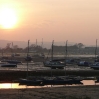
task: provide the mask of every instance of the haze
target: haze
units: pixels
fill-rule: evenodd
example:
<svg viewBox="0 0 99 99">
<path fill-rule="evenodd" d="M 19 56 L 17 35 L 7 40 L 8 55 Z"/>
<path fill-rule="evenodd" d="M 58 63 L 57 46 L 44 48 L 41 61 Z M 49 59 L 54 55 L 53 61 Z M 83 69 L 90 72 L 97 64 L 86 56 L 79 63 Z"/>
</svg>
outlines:
<svg viewBox="0 0 99 99">
<path fill-rule="evenodd" d="M 4 40 L 21 41 L 27 41 L 28 39 L 32 42 L 34 42 L 36 39 L 41 42 L 43 37 L 43 40 L 48 42 L 52 42 L 52 40 L 55 40 L 57 42 L 61 42 L 59 41 L 65 42 L 67 39 L 70 43 L 71 42 L 79 43 L 80 42 L 86 45 L 95 45 L 95 40 L 99 38 L 98 36 L 99 32 L 99 27 L 98 29 L 99 23 L 99 0 L 0 0 L 0 6 L 10 6 L 10 8 L 15 10 L 18 20 L 16 26 L 12 28 L 2 28 L 2 26 L 0 26 L 0 40 Z"/>
</svg>

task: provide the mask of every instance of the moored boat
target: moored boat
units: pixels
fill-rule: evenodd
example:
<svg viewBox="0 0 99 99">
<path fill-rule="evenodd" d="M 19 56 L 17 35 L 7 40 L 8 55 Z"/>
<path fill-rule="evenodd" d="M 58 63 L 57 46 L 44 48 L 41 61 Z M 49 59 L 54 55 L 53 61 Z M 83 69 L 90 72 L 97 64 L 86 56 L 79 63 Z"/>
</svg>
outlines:
<svg viewBox="0 0 99 99">
<path fill-rule="evenodd" d="M 22 62 L 21 61 L 13 60 L 1 60 L 1 62 L 6 62 L 10 64 L 22 64 Z"/>
<path fill-rule="evenodd" d="M 5 64 L 1 64 L 1 67 L 17 67 L 17 64 L 12 64 L 9 63 Z"/>
<path fill-rule="evenodd" d="M 32 86 L 38 86 L 51 85 L 66 85 L 79 84 L 84 84 L 80 81 L 82 81 L 82 79 L 77 78 L 79 79 L 75 78 L 63 78 L 57 77 L 59 78 L 55 77 L 50 77 L 52 78 L 48 77 L 46 78 L 42 77 L 44 78 L 37 78 L 27 79 L 29 78 L 25 79 L 20 79 L 19 81 L 19 85 L 23 85 Z"/>
<path fill-rule="evenodd" d="M 20 79 L 19 81 L 19 85 L 23 85 L 32 86 L 43 86 L 42 80 L 36 80 L 24 79 Z"/>
<path fill-rule="evenodd" d="M 78 66 L 90 66 L 90 63 L 86 61 L 80 61 L 78 64 Z"/>
<path fill-rule="evenodd" d="M 89 67 L 95 70 L 99 70 L 99 62 L 96 62 Z"/>
<path fill-rule="evenodd" d="M 53 69 L 57 69 L 56 68 L 60 69 L 64 69 L 65 65 L 66 67 L 65 62 L 58 60 L 51 60 L 49 61 L 44 61 L 43 63 L 45 67 L 49 67 Z"/>
</svg>

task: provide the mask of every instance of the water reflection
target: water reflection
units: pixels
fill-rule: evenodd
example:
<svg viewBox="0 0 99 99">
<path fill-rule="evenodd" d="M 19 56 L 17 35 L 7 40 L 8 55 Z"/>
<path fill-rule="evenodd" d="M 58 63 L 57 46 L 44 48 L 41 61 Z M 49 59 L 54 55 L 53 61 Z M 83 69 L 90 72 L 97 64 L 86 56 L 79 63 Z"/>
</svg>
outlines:
<svg viewBox="0 0 99 99">
<path fill-rule="evenodd" d="M 82 81 L 83 85 L 95 85 L 95 80 L 84 80 Z"/>
<path fill-rule="evenodd" d="M 40 88 L 47 87 L 51 87 L 51 85 L 47 86 L 29 86 L 23 85 L 19 85 L 19 83 L 0 83 L 0 89 L 18 89 L 31 88 Z"/>
<path fill-rule="evenodd" d="M 0 89 L 16 89 L 29 88 L 38 88 L 51 87 L 51 86 L 52 85 L 42 86 L 29 86 L 23 85 L 19 85 L 19 83 L 0 83 Z M 94 80 L 84 80 L 82 81 L 83 85 L 96 85 Z M 83 86 L 81 85 L 54 85 L 52 87 L 59 87 L 62 86 L 60 87 L 67 86 Z M 97 84 L 98 84 L 98 83 L 97 82 Z"/>
<path fill-rule="evenodd" d="M 19 83 L 1 83 L 0 86 L 1 90 L 3 87 L 3 89 L 14 88 L 25 88 L 27 86 L 23 85 L 25 86 L 19 86 Z"/>
</svg>

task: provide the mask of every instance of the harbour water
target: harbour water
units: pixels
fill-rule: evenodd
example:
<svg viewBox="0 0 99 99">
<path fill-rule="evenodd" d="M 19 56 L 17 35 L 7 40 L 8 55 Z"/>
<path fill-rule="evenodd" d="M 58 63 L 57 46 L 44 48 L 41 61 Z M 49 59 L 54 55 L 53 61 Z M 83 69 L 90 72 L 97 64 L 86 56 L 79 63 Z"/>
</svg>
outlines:
<svg viewBox="0 0 99 99">
<path fill-rule="evenodd" d="M 28 69 L 29 71 L 38 70 L 49 70 L 52 68 L 46 67 L 45 68 L 42 62 L 34 62 L 36 63 L 32 62 L 30 63 L 28 63 Z M 23 63 L 18 65 L 16 66 L 18 67 L 9 67 L 11 68 L 7 67 L 0 67 L 0 70 L 13 70 L 22 71 L 26 71 L 27 69 L 27 63 Z M 66 66 L 66 70 L 91 70 L 91 68 L 89 67 L 85 67 L 74 65 L 68 65 L 70 66 Z"/>
<path fill-rule="evenodd" d="M 40 88 L 47 87 L 51 87 L 51 85 L 43 86 L 31 86 L 19 85 L 19 83 L 0 83 L 0 89 L 8 88 L 12 89 L 16 89 L 19 88 L 17 89 L 28 88 Z M 52 68 L 46 67 L 44 67 L 42 62 L 35 62 L 37 63 L 32 62 L 30 63 L 28 63 L 28 71 L 31 71 L 36 70 L 34 71 L 41 70 L 49 70 Z M 18 71 L 27 71 L 27 63 L 22 63 L 24 64 L 21 64 L 16 67 L 9 67 L 11 68 L 7 67 L 0 67 L 0 70 L 9 70 L 7 71 L 11 70 L 15 71 L 13 70 Z M 91 68 L 89 67 L 84 67 L 78 66 L 74 65 L 76 66 L 72 65 L 74 66 L 66 66 L 66 70 L 91 70 Z M 95 81 L 93 80 L 84 80 L 82 81 L 83 85 L 94 85 L 95 85 Z M 58 85 L 60 86 L 57 85 L 52 86 L 54 87 L 58 87 L 62 86 L 63 88 L 64 85 Z M 83 86 L 81 85 L 65 85 L 66 86 Z"/>
</svg>

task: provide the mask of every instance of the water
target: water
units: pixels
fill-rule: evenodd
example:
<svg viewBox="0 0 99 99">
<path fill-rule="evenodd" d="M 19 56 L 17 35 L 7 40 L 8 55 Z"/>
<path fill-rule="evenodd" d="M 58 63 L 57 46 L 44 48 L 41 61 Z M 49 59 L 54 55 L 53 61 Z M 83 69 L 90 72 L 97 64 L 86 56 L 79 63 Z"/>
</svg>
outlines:
<svg viewBox="0 0 99 99">
<path fill-rule="evenodd" d="M 37 62 L 35 63 L 33 62 L 29 63 L 28 64 L 28 71 L 37 70 L 49 70 L 52 68 L 48 67 L 44 67 L 43 63 L 41 62 Z M 27 63 L 22 63 L 24 64 L 17 65 L 17 67 L 0 67 L 0 70 L 10 70 L 23 71 L 27 71 Z M 66 66 L 66 70 L 93 70 L 89 67 L 85 67 L 74 65 L 70 65 L 72 66 Z"/>
<path fill-rule="evenodd" d="M 51 85 L 45 86 L 27 86 L 23 85 L 19 86 L 19 83 L 0 83 L 0 89 L 10 88 L 13 89 L 14 88 L 15 89 L 19 88 L 17 89 L 28 88 L 40 88 L 47 87 L 51 87 Z M 46 67 L 44 67 L 42 62 L 38 62 L 34 63 L 32 62 L 28 64 L 28 69 L 29 71 L 36 70 L 49 70 L 52 68 Z M 24 64 L 21 64 L 16 67 L 9 67 L 11 68 L 7 67 L 0 67 L 0 70 L 6 70 L 10 71 L 8 70 L 22 71 L 27 71 L 27 63 L 22 63 Z M 76 65 L 74 66 L 66 66 L 66 70 L 87 70 L 85 69 L 90 70 L 91 70 L 90 67 L 81 67 Z M 95 85 L 95 84 L 94 80 L 84 80 L 82 81 L 83 85 Z M 54 87 L 58 87 L 58 85 L 56 85 L 52 86 Z M 65 85 L 68 86 L 75 86 L 75 85 Z M 59 85 L 60 86 L 65 86 L 63 85 Z M 77 85 L 76 86 L 80 86 L 81 85 Z"/>
</svg>

